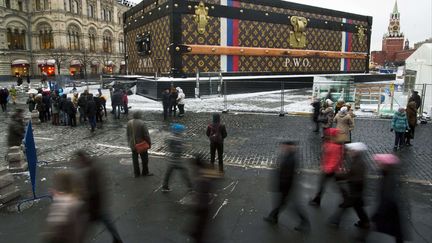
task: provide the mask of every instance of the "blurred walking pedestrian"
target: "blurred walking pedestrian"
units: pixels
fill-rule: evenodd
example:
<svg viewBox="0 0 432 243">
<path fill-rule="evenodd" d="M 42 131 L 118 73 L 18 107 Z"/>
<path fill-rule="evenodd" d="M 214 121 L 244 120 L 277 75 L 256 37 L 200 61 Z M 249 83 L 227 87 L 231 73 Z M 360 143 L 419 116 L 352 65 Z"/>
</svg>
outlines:
<svg viewBox="0 0 432 243">
<path fill-rule="evenodd" d="M 298 204 L 297 200 L 294 187 L 296 170 L 298 162 L 297 153 L 297 143 L 292 141 L 287 141 L 280 144 L 280 154 L 278 160 L 278 168 L 275 173 L 275 177 L 271 180 L 275 180 L 274 185 L 275 186 L 274 191 L 278 193 L 276 200 L 276 204 L 274 209 L 270 213 L 264 220 L 268 222 L 273 224 L 277 224 L 280 211 L 282 209 L 288 204 L 288 200 L 290 195 L 292 196 L 293 207 L 295 212 L 300 220 L 300 224 L 294 228 L 298 231 L 309 231 L 310 227 L 310 224 L 305 212 L 302 207 Z"/>
<path fill-rule="evenodd" d="M 399 149 L 403 148 L 405 141 L 405 133 L 409 131 L 409 127 L 408 122 L 404 108 L 399 108 L 397 112 L 395 112 L 392 120 L 391 127 L 391 132 L 395 131 L 395 136 L 394 149 L 395 151 Z"/>
<path fill-rule="evenodd" d="M 336 124 L 336 128 L 338 128 L 339 129 L 345 143 L 349 143 L 351 142 L 351 138 L 350 133 L 354 128 L 354 121 L 352 117 L 348 114 L 348 108 L 344 106 L 340 110 L 334 118 L 334 123 Z"/>
<path fill-rule="evenodd" d="M 367 172 L 364 155 L 367 150 L 367 146 L 362 143 L 350 143 L 345 145 L 347 157 L 349 162 L 349 167 L 345 173 L 336 174 L 336 179 L 339 184 L 346 182 L 348 185 L 348 189 L 343 202 L 339 207 L 340 209 L 330 218 L 330 223 L 338 228 L 340 220 L 346 210 L 351 207 L 354 209 L 359 219 L 354 225 L 360 228 L 369 229 L 369 218 L 363 207 L 364 206 L 363 195 L 365 184 L 365 179 Z"/>
<path fill-rule="evenodd" d="M 147 150 L 138 151 L 136 145 L 146 142 L 149 150 L 151 147 L 151 141 L 149 133 L 147 127 L 142 119 L 143 117 L 142 112 L 138 111 L 133 114 L 133 119 L 127 122 L 127 140 L 132 153 L 133 164 L 134 174 L 135 177 L 139 177 L 140 175 L 144 176 L 153 176 L 153 173 L 149 173 L 148 163 L 149 159 Z M 141 158 L 142 162 L 142 173 L 140 174 L 140 166 L 139 168 L 138 154 Z"/>
<path fill-rule="evenodd" d="M 380 168 L 382 177 L 381 178 L 379 192 L 379 202 L 375 213 L 372 218 L 372 220 L 375 224 L 375 231 L 387 234 L 394 237 L 396 243 L 401 243 L 405 240 L 410 240 L 406 225 L 405 225 L 409 220 L 401 205 L 402 194 L 401 191 L 401 185 L 398 174 L 398 168 L 399 160 L 394 154 L 377 154 L 372 157 L 376 161 Z M 404 195 L 405 199 L 406 195 Z"/>
<path fill-rule="evenodd" d="M 167 141 L 168 149 L 171 154 L 171 158 L 168 158 L 167 169 L 165 174 L 163 183 L 162 188 L 162 192 L 168 192 L 172 190 L 169 187 L 169 180 L 173 171 L 175 170 L 179 170 L 183 178 L 184 179 L 189 190 L 192 190 L 192 184 L 189 176 L 187 167 L 185 165 L 185 161 L 182 157 L 184 152 L 185 144 L 184 137 L 183 139 L 185 129 L 184 125 L 176 123 L 171 125 L 171 132 L 172 134 L 168 137 Z"/>
<path fill-rule="evenodd" d="M 216 156 L 216 152 L 217 150 L 218 158 L 219 170 L 220 172 L 224 172 L 223 161 L 223 154 L 224 140 L 227 136 L 227 133 L 225 125 L 221 123 L 220 116 L 220 115 L 216 113 L 214 114 L 213 115 L 213 122 L 207 126 L 207 129 L 206 134 L 210 141 L 210 147 L 211 165 L 214 166 Z"/>
<path fill-rule="evenodd" d="M 24 114 L 23 110 L 21 109 L 17 109 L 15 113 L 12 115 L 11 120 L 8 127 L 8 132 L 7 143 L 9 148 L 15 146 L 21 146 L 25 131 Z"/>
<path fill-rule="evenodd" d="M 318 191 L 313 199 L 308 203 L 313 206 L 320 206 L 321 201 L 325 186 L 330 179 L 334 179 L 335 173 L 340 171 L 342 163 L 344 151 L 343 145 L 343 138 L 340 133 L 340 130 L 336 128 L 329 128 L 325 130 L 325 140 L 322 145 L 321 166 L 322 173 L 319 182 L 319 187 Z"/>
<path fill-rule="evenodd" d="M 405 134 L 406 142 L 405 142 L 407 146 L 412 146 L 411 141 L 411 139 L 414 139 L 415 129 L 415 128 L 417 125 L 417 114 L 416 103 L 413 101 L 412 101 L 408 103 L 406 110 L 407 120 L 408 118 L 409 131 Z"/>
<path fill-rule="evenodd" d="M 51 243 L 81 243 L 85 242 L 85 235 L 88 219 L 88 214 L 84 202 L 80 199 L 77 186 L 76 181 L 71 173 L 66 171 L 62 171 L 54 174 L 54 186 L 51 190 L 53 201 L 50 206 L 47 220 L 47 228 L 42 234 L 44 241 L 42 242 Z"/>
<path fill-rule="evenodd" d="M 172 113 L 168 110 L 170 110 L 170 97 L 169 88 L 166 88 L 162 93 L 162 97 L 163 113 L 164 121 L 166 121 L 169 113 Z"/>
<path fill-rule="evenodd" d="M 201 243 L 205 242 L 207 232 L 210 227 L 211 219 L 210 214 L 212 209 L 212 205 L 213 194 L 215 190 L 215 186 L 214 184 L 216 179 L 220 178 L 220 174 L 216 172 L 206 163 L 201 155 L 195 155 L 193 162 L 195 173 L 195 202 L 193 206 L 193 218 L 189 231 L 190 235 L 195 243 Z"/>
<path fill-rule="evenodd" d="M 92 158 L 85 152 L 80 150 L 80 151 L 75 152 L 73 162 L 77 167 L 77 175 L 79 176 L 82 187 L 83 186 L 82 190 L 83 200 L 88 211 L 90 222 L 101 222 L 111 234 L 114 243 L 119 243 L 123 242 L 110 216 L 107 204 L 106 190 L 105 186 L 106 182 L 102 169 L 93 158 Z"/>
</svg>

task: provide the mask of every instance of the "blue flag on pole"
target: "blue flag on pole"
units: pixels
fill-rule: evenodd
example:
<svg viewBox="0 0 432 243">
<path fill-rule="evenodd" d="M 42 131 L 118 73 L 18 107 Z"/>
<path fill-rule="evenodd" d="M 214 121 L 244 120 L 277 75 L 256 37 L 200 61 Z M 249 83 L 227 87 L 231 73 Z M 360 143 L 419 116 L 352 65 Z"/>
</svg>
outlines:
<svg viewBox="0 0 432 243">
<path fill-rule="evenodd" d="M 32 186 L 33 195 L 35 196 L 36 180 L 36 173 L 37 157 L 35 144 L 32 127 L 31 121 L 29 121 L 27 127 L 24 139 L 25 149 L 26 147 L 26 155 Z"/>
</svg>

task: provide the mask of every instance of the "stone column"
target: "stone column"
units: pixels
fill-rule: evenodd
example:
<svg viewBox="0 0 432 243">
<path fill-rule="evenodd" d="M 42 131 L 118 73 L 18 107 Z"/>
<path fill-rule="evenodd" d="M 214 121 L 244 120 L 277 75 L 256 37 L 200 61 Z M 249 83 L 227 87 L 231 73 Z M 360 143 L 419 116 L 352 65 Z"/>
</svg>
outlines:
<svg viewBox="0 0 432 243">
<path fill-rule="evenodd" d="M 18 189 L 14 184 L 14 179 L 12 175 L 8 172 L 7 168 L 3 167 L 0 167 L 0 208 L 4 206 L 5 204 L 10 202 L 16 199 L 20 196 L 20 193 Z"/>
<path fill-rule="evenodd" d="M 13 146 L 15 147 L 10 147 L 6 156 L 6 160 L 9 164 L 9 171 L 13 173 L 27 171 L 28 167 L 28 165 L 24 157 L 24 154 L 20 146 Z"/>
</svg>

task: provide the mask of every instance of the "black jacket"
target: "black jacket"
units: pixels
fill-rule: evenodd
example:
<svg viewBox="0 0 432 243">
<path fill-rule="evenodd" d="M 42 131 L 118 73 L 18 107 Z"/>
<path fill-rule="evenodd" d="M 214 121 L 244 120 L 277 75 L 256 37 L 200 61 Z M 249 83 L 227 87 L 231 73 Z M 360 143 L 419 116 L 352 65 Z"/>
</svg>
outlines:
<svg viewBox="0 0 432 243">
<path fill-rule="evenodd" d="M 290 190 L 292 186 L 294 179 L 297 162 L 297 157 L 295 152 L 291 152 L 289 153 L 281 154 L 279 157 L 279 167 L 277 171 L 278 173 L 277 180 L 278 180 L 276 184 L 277 186 L 277 191 L 284 193 L 288 193 Z"/>
<path fill-rule="evenodd" d="M 86 110 L 86 114 L 88 117 L 92 117 L 96 115 L 97 111 L 97 107 L 95 102 L 92 98 L 91 100 L 88 100 L 87 103 Z"/>
<path fill-rule="evenodd" d="M 170 94 L 166 92 L 163 92 L 162 95 L 162 103 L 164 107 L 168 107 L 170 104 Z"/>
<path fill-rule="evenodd" d="M 63 108 L 66 113 L 70 115 L 72 115 L 76 114 L 76 109 L 72 101 L 70 100 L 66 100 L 63 104 Z"/>
<path fill-rule="evenodd" d="M 119 91 L 115 91 L 112 97 L 112 104 L 113 106 L 117 106 L 122 105 L 122 93 Z"/>
</svg>

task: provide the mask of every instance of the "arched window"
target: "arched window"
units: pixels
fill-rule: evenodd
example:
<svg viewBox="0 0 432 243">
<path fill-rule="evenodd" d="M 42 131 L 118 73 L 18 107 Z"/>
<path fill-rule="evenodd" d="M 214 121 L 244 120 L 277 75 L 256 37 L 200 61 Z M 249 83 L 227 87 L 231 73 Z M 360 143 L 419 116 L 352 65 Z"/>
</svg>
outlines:
<svg viewBox="0 0 432 243">
<path fill-rule="evenodd" d="M 97 37 L 96 30 L 93 28 L 92 27 L 89 31 L 89 51 L 94 53 L 95 51 L 96 53 L 96 35 Z"/>
<path fill-rule="evenodd" d="M 7 8 L 11 8 L 10 0 L 5 0 L 6 9 Z"/>
<path fill-rule="evenodd" d="M 73 11 L 72 12 L 76 14 L 80 13 L 79 12 L 79 5 L 78 1 L 74 0 L 76 1 L 73 1 L 73 6 L 72 7 Z"/>
<path fill-rule="evenodd" d="M 107 30 L 103 33 L 103 51 L 108 53 L 112 53 L 112 42 L 113 36 L 111 32 Z"/>
<path fill-rule="evenodd" d="M 41 50 L 48 49 L 52 49 L 54 48 L 54 44 L 53 33 L 52 29 L 50 25 L 46 23 L 45 23 L 38 26 L 39 42 L 40 48 Z"/>
<path fill-rule="evenodd" d="M 26 48 L 26 40 L 25 38 L 26 34 L 25 30 L 23 30 L 8 28 L 7 31 L 7 35 L 8 49 L 13 50 L 25 50 Z"/>
<path fill-rule="evenodd" d="M 88 17 L 90 18 L 94 18 L 94 5 L 90 4 L 88 6 Z"/>
<path fill-rule="evenodd" d="M 79 28 L 75 25 L 70 25 L 67 32 L 68 32 L 69 45 L 69 49 L 72 50 L 80 50 L 80 38 L 81 34 Z"/>
<path fill-rule="evenodd" d="M 49 0 L 36 0 L 36 10 L 38 11 L 45 10 L 49 10 L 50 8 L 50 4 Z"/>
</svg>

